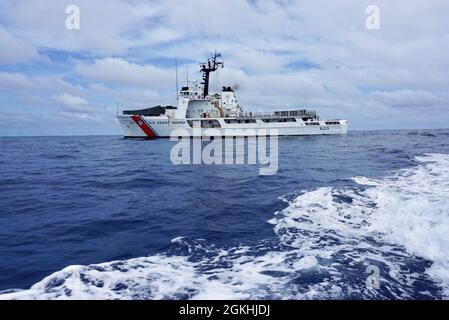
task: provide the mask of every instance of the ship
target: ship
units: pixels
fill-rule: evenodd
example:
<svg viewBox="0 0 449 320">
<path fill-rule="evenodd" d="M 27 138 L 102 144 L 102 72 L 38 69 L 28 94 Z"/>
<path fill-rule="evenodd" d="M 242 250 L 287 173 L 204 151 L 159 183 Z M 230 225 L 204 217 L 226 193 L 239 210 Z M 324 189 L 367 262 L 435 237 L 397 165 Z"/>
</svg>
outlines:
<svg viewBox="0 0 449 320">
<path fill-rule="evenodd" d="M 122 129 L 125 138 L 169 138 L 175 135 L 185 135 L 193 137 L 228 136 L 251 136 L 275 134 L 281 136 L 324 135 L 346 134 L 348 129 L 348 121 L 340 119 L 321 120 L 314 110 L 298 108 L 287 110 L 267 112 L 250 112 L 241 107 L 234 90 L 229 86 L 222 87 L 222 92 L 209 93 L 209 84 L 210 74 L 225 66 L 220 53 L 216 53 L 205 62 L 199 64 L 202 75 L 202 82 L 188 80 L 186 85 L 177 90 L 178 102 L 176 106 L 156 106 L 148 108 L 133 110 L 123 110 L 117 117 Z"/>
</svg>

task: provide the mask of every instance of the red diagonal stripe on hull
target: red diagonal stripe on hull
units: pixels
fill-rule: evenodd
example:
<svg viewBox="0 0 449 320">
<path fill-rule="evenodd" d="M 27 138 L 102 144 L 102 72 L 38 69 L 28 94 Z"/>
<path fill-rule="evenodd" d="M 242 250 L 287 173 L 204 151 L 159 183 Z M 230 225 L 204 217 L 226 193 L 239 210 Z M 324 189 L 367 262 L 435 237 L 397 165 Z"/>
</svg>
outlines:
<svg viewBox="0 0 449 320">
<path fill-rule="evenodd" d="M 141 129 L 147 136 L 151 138 L 155 138 L 159 136 L 154 132 L 154 131 L 141 117 L 141 116 L 136 115 L 132 115 L 131 117 L 133 120 Z"/>
</svg>

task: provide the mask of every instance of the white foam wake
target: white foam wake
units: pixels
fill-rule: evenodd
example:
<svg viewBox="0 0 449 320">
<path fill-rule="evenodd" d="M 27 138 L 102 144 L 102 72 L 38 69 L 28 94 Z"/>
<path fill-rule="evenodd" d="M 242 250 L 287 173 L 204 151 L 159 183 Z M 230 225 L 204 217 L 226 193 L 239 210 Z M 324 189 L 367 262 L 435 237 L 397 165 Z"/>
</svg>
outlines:
<svg viewBox="0 0 449 320">
<path fill-rule="evenodd" d="M 411 285 L 419 274 L 401 272 L 398 267 L 409 267 L 406 262 L 389 255 L 393 253 L 400 253 L 402 246 L 406 251 L 399 254 L 406 256 L 410 255 L 425 258 L 432 262 L 431 267 L 426 269 L 427 273 L 442 285 L 446 296 L 449 295 L 449 254 L 446 250 L 449 246 L 449 155 L 437 154 L 428 154 L 416 158 L 420 165 L 398 171 L 382 179 L 369 179 L 361 176 L 352 179 L 360 185 L 366 186 L 365 190 L 349 189 L 322 188 L 299 195 L 283 213 L 281 217 L 271 220 L 282 241 L 309 253 L 313 256 L 326 258 L 334 255 L 336 250 L 352 249 L 352 263 L 363 260 L 373 260 L 382 261 L 388 269 L 389 275 L 397 280 L 405 280 L 404 284 Z M 360 249 L 364 254 L 354 255 L 354 251 Z"/>
<path fill-rule="evenodd" d="M 327 298 L 439 298 L 449 295 L 449 253 L 445 250 L 449 245 L 449 155 L 429 154 L 415 158 L 420 163 L 415 167 L 399 170 L 382 179 L 354 178 L 359 188 L 337 188 L 325 187 L 310 191 L 298 192 L 285 210 L 276 213 L 270 221 L 278 238 L 276 243 L 265 241 L 256 244 L 226 248 L 217 248 L 202 241 L 177 238 L 173 240 L 175 254 L 171 253 L 88 266 L 70 266 L 45 278 L 27 290 L 8 292 L 0 295 L 0 299 L 226 299 L 304 299 Z M 380 289 L 366 286 L 366 268 L 371 264 L 380 268 Z"/>
<path fill-rule="evenodd" d="M 415 168 L 403 170 L 394 175 L 382 180 L 371 180 L 378 184 L 375 188 L 368 189 L 365 193 L 377 204 L 371 221 L 370 230 L 382 232 L 387 240 L 393 243 L 404 245 L 408 252 L 430 260 L 434 262 L 428 272 L 432 277 L 443 284 L 446 296 L 449 296 L 449 253 L 447 249 L 449 245 L 449 156 L 440 154 L 428 154 L 415 159 L 423 164 Z M 364 179 L 356 178 L 356 182 L 363 184 Z"/>
</svg>

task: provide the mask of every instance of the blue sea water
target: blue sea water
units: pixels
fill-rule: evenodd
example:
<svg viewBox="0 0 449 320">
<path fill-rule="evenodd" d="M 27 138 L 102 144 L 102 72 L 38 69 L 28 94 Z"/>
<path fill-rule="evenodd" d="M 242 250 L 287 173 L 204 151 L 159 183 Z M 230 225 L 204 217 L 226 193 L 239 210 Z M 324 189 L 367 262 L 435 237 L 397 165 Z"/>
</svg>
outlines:
<svg viewBox="0 0 449 320">
<path fill-rule="evenodd" d="M 174 142 L 166 140 L 127 140 L 117 136 L 51 137 L 4 137 L 0 139 L 0 298 L 35 299 L 57 298 L 184 299 L 215 298 L 224 299 L 441 299 L 449 296 L 449 236 L 449 130 L 403 130 L 397 131 L 352 132 L 341 136 L 279 137 L 279 170 L 274 176 L 260 176 L 258 165 L 172 165 L 169 155 Z M 369 265 L 379 269 L 379 286 L 369 285 Z"/>
</svg>

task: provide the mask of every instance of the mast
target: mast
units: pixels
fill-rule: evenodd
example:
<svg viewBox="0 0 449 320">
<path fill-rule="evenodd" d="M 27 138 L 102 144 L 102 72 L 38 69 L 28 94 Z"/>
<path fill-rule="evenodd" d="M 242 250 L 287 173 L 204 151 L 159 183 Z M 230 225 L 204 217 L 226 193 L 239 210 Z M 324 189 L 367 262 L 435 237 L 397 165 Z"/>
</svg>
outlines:
<svg viewBox="0 0 449 320">
<path fill-rule="evenodd" d="M 201 70 L 203 74 L 203 94 L 205 98 L 208 95 L 209 91 L 209 79 L 210 73 L 216 71 L 220 66 L 223 67 L 223 62 L 217 59 L 221 57 L 221 53 L 215 53 L 207 62 L 203 63 L 200 64 Z"/>
<path fill-rule="evenodd" d="M 175 58 L 176 79 L 176 98 L 178 102 L 179 99 L 179 95 L 178 80 L 178 69 L 177 58 Z"/>
</svg>

